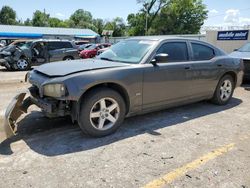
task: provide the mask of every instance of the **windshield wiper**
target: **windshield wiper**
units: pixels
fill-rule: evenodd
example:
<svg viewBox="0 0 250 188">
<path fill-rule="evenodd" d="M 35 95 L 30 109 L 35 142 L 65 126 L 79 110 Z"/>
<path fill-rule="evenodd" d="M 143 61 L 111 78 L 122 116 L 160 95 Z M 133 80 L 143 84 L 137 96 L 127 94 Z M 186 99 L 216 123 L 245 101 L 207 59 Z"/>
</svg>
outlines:
<svg viewBox="0 0 250 188">
<path fill-rule="evenodd" d="M 113 60 L 108 58 L 102 57 L 99 59 L 109 61 L 115 61 Z"/>
</svg>

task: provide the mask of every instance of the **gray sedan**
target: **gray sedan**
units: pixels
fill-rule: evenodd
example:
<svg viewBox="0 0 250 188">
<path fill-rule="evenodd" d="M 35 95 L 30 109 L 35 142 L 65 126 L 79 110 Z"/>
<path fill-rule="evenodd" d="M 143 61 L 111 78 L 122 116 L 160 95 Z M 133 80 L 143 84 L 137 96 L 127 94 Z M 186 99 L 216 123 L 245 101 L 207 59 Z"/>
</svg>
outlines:
<svg viewBox="0 0 250 188">
<path fill-rule="evenodd" d="M 229 57 L 221 50 L 207 43 L 195 40 L 179 38 L 156 37 L 145 37 L 131 38 L 118 43 L 114 45 L 95 59 L 90 59 L 74 61 L 70 63 L 64 62 L 43 65 L 33 70 L 27 74 L 27 79 L 32 86 L 29 89 L 29 96 L 24 100 L 26 93 L 20 93 L 13 99 L 6 112 L 5 129 L 8 137 L 15 135 L 16 126 L 15 122 L 21 114 L 27 112 L 27 108 L 31 105 L 34 104 L 41 108 L 45 115 L 51 118 L 53 117 L 70 116 L 73 122 L 77 122 L 82 130 L 87 134 L 96 137 L 105 136 L 115 132 L 122 123 L 125 117 L 131 116 L 204 100 L 210 100 L 214 103 L 220 105 L 224 105 L 228 103 L 232 97 L 235 88 L 241 84 L 243 73 L 243 65 L 240 59 Z"/>
</svg>

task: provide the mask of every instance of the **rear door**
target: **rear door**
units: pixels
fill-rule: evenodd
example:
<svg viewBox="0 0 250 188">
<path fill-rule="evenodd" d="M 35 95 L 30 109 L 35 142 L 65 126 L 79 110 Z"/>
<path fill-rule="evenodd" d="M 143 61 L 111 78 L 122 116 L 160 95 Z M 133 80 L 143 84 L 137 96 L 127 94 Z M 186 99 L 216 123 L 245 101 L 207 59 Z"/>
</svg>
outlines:
<svg viewBox="0 0 250 188">
<path fill-rule="evenodd" d="M 63 58 L 67 55 L 66 53 L 67 49 L 71 49 L 73 48 L 71 43 L 70 42 L 58 41 L 50 41 L 52 42 L 48 42 L 49 54 L 50 58 L 50 62 L 59 61 L 63 60 Z"/>
<path fill-rule="evenodd" d="M 214 91 L 218 81 L 218 76 L 222 70 L 222 64 L 217 64 L 215 60 L 216 54 L 215 50 L 211 47 L 203 43 L 195 42 L 190 42 L 190 45 L 192 53 L 192 69 L 194 72 L 194 76 L 191 93 L 193 97 L 200 97 L 212 95 Z"/>
<path fill-rule="evenodd" d="M 193 77 L 192 73 L 190 73 L 191 69 L 191 65 L 189 59 L 189 53 L 188 46 L 185 40 L 182 41 L 178 40 L 179 41 L 174 41 L 163 43 L 155 54 L 164 53 L 168 54 L 168 61 L 166 62 L 158 63 L 155 67 L 151 64 L 147 64 L 144 71 L 143 96 L 143 108 L 145 109 L 177 102 L 188 100 L 191 94 L 192 81 Z"/>
</svg>

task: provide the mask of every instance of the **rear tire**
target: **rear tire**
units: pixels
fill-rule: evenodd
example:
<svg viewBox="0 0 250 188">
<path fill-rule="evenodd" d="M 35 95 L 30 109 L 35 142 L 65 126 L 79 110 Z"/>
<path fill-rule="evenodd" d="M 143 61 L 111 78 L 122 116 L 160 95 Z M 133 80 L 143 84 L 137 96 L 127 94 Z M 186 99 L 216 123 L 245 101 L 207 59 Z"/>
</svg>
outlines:
<svg viewBox="0 0 250 188">
<path fill-rule="evenodd" d="M 111 89 L 107 88 L 99 88 L 91 91 L 84 97 L 82 103 L 81 101 L 81 106 L 79 114 L 78 123 L 83 132 L 91 136 L 96 137 L 101 137 L 106 136 L 115 132 L 120 126 L 124 119 L 125 115 L 125 103 L 123 99 L 119 93 Z"/>
<path fill-rule="evenodd" d="M 68 56 L 63 59 L 65 61 L 70 61 L 75 59 L 71 56 Z"/>
<path fill-rule="evenodd" d="M 235 87 L 235 83 L 233 77 L 230 75 L 224 75 L 220 80 L 215 91 L 213 98 L 211 100 L 212 103 L 219 105 L 226 105 L 231 99 L 233 95 Z"/>
</svg>

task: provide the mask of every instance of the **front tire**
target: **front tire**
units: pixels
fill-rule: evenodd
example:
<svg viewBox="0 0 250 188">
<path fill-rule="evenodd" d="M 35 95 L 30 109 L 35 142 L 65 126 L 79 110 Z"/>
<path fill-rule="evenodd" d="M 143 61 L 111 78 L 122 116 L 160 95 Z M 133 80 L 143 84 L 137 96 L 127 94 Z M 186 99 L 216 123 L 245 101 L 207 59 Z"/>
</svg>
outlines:
<svg viewBox="0 0 250 188">
<path fill-rule="evenodd" d="M 125 116 L 125 103 L 123 99 L 119 93 L 111 89 L 105 88 L 99 88 L 91 91 L 84 97 L 82 103 L 81 101 L 81 106 L 79 114 L 79 118 L 78 122 L 80 127 L 83 131 L 85 133 L 91 136 L 96 137 L 101 137 L 106 136 L 115 132 L 119 127 L 123 121 Z"/>
<path fill-rule="evenodd" d="M 235 87 L 235 83 L 233 77 L 230 75 L 226 75 L 222 77 L 218 84 L 215 92 L 213 97 L 211 101 L 215 104 L 220 105 L 226 105 L 231 99 L 233 95 Z"/>
<path fill-rule="evenodd" d="M 30 62 L 25 58 L 24 57 L 20 58 L 20 59 L 16 61 L 14 69 L 19 71 L 23 71 L 30 70 L 31 67 Z"/>
</svg>

